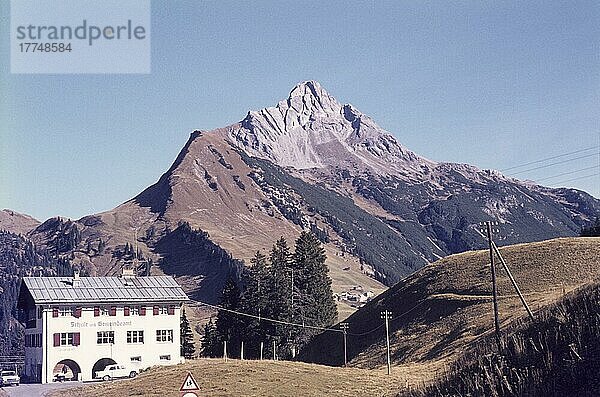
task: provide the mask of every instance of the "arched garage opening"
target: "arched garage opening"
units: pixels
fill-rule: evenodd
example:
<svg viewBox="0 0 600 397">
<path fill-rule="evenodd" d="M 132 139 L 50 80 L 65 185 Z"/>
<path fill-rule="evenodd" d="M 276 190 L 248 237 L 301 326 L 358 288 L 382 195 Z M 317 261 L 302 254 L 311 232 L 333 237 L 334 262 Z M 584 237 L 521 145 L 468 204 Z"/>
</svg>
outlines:
<svg viewBox="0 0 600 397">
<path fill-rule="evenodd" d="M 92 378 L 95 379 L 96 377 L 96 372 L 104 370 L 108 365 L 112 365 L 117 363 L 112 359 L 110 358 L 102 358 L 95 363 L 92 369 Z"/>
<path fill-rule="evenodd" d="M 74 361 L 69 359 L 65 359 L 57 363 L 53 370 L 53 381 L 75 381 L 79 380 L 79 375 L 81 372 L 80 366 Z"/>
</svg>

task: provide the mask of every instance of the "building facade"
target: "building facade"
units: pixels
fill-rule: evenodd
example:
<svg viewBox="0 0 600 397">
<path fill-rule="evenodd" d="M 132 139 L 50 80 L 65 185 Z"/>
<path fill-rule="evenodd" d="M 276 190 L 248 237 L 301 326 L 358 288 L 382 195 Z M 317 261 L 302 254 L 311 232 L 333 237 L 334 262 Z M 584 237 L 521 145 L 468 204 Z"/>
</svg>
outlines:
<svg viewBox="0 0 600 397">
<path fill-rule="evenodd" d="M 117 364 L 135 372 L 156 365 L 168 365 L 183 362 L 180 352 L 180 319 L 181 305 L 189 299 L 172 277 L 166 276 L 135 277 L 130 273 L 119 277 L 79 277 L 77 273 L 72 277 L 24 277 L 21 287 L 18 306 L 21 318 L 25 325 L 25 363 L 24 372 L 27 378 L 35 382 L 48 383 L 61 378 L 86 381 L 96 379 L 96 373 L 111 364 Z"/>
</svg>

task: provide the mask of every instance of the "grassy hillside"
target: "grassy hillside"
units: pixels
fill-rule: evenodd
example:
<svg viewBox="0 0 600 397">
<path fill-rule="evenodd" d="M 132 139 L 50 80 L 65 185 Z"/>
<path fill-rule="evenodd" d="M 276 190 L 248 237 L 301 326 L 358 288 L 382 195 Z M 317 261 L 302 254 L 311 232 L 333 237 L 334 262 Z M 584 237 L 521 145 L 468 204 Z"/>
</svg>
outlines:
<svg viewBox="0 0 600 397">
<path fill-rule="evenodd" d="M 83 395 L 90 397 L 135 396 L 152 396 L 161 397 L 178 395 L 178 391 L 188 371 L 192 372 L 199 385 L 200 391 L 199 395 L 208 396 L 265 396 L 349 396 L 353 395 L 382 396 L 394 395 L 405 383 L 405 379 L 399 376 L 389 378 L 381 371 L 374 371 L 355 368 L 337 368 L 310 364 L 276 361 L 249 361 L 229 360 L 225 362 L 221 359 L 199 359 L 175 366 L 155 368 L 131 380 L 99 383 L 53 393 L 50 397 L 78 397 Z"/>
<path fill-rule="evenodd" d="M 454 364 L 452 369 L 443 375 L 439 382 L 426 388 L 399 394 L 408 397 L 484 396 L 600 396 L 600 284 L 593 284 L 567 296 L 559 302 L 538 312 L 534 322 L 526 320 L 518 321 L 502 332 L 501 343 L 502 349 L 499 355 L 494 335 L 487 336 L 475 344 L 471 350 Z"/>
<path fill-rule="evenodd" d="M 489 333 L 493 327 L 489 259 L 487 251 L 473 251 L 447 257 L 427 266 L 399 283 L 368 304 L 346 320 L 350 324 L 348 340 L 348 352 L 351 365 L 368 368 L 377 368 L 385 365 L 385 329 L 379 313 L 385 309 L 393 311 L 393 318 L 390 323 L 391 353 L 394 365 L 435 360 L 442 366 L 444 362 L 462 352 L 472 343 Z M 500 248 L 528 301 L 534 311 L 540 307 L 554 302 L 567 292 L 596 279 L 600 272 L 600 238 L 562 238 L 542 242 L 516 245 Z M 343 360 L 343 351 L 340 346 L 338 334 L 326 333 L 317 337 L 302 353 L 301 358 L 308 361 L 339 366 Z M 499 269 L 499 303 L 502 326 L 525 314 L 503 269 Z M 331 349 L 323 349 L 322 346 L 335 346 Z"/>
</svg>

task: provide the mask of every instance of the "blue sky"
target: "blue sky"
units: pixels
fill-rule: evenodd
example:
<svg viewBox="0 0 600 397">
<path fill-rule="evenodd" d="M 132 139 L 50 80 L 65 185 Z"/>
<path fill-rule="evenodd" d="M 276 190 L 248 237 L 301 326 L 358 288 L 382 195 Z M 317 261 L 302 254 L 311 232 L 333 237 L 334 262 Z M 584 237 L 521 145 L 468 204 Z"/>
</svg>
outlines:
<svg viewBox="0 0 600 397">
<path fill-rule="evenodd" d="M 153 1 L 152 6 L 152 73 L 147 75 L 10 75 L 10 60 L 4 55 L 0 60 L 0 205 L 44 219 L 57 214 L 74 218 L 112 208 L 137 194 L 167 170 L 193 129 L 213 129 L 241 120 L 249 110 L 269 106 L 284 98 L 298 81 L 316 79 L 341 102 L 351 102 L 414 151 L 433 160 L 470 163 L 482 168 L 501 169 L 600 145 L 600 3 L 594 1 L 462 2 L 366 1 L 279 1 Z M 592 174 L 597 175 L 564 183 L 600 197 L 600 160 L 597 148 L 558 160 L 587 157 L 518 174 L 522 178 L 539 179 L 548 185 Z M 0 4 L 0 53 L 9 53 L 9 4 L 5 1 Z M 536 166 L 511 170 L 523 171 Z"/>
</svg>

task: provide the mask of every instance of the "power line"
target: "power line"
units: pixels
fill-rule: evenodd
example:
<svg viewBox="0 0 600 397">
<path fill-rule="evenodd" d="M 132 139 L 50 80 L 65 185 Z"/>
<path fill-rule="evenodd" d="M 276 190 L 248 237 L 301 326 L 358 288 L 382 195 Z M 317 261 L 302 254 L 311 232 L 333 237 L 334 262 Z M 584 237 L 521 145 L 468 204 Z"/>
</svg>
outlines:
<svg viewBox="0 0 600 397">
<path fill-rule="evenodd" d="M 407 311 L 395 317 L 390 319 L 389 321 L 392 322 L 408 314 L 418 307 L 420 307 L 425 301 L 425 299 L 420 300 L 417 304 Z M 348 335 L 355 336 L 364 336 L 374 332 L 382 328 L 386 324 L 382 324 L 368 331 L 361 333 L 348 333 Z"/>
<path fill-rule="evenodd" d="M 540 163 L 545 161 L 552 160 L 558 158 L 563 157 L 574 154 L 580 153 L 599 148 L 600 146 L 592 146 L 594 147 L 590 147 L 574 151 L 553 156 L 534 161 L 521 164 L 503 169 L 499 170 L 502 172 L 526 166 Z"/>
<path fill-rule="evenodd" d="M 280 324 L 313 329 L 324 331 L 333 331 L 343 333 L 344 330 L 335 328 L 321 327 L 308 325 L 263 317 L 230 309 L 227 309 L 217 305 L 210 304 L 200 301 L 194 300 L 190 306 L 196 306 L 194 305 L 204 306 L 247 317 L 251 318 Z M 390 322 L 394 321 L 408 314 L 424 303 L 426 299 L 423 299 L 410 309 L 407 311 L 395 317 L 389 319 Z M 347 335 L 354 336 L 363 336 L 374 332 L 385 326 L 382 324 L 368 331 L 361 333 L 353 333 L 347 332 Z"/>
<path fill-rule="evenodd" d="M 546 180 L 555 178 L 561 176 L 568 175 L 583 171 L 597 168 L 600 169 L 600 165 L 595 165 L 593 166 L 579 169 L 554 175 L 540 179 L 536 179 L 536 182 L 544 181 Z"/>
<path fill-rule="evenodd" d="M 341 333 L 344 332 L 340 329 L 323 327 L 307 325 L 298 323 L 294 323 L 286 321 L 268 318 L 237 311 L 235 310 L 223 308 L 223 307 L 206 303 L 201 301 L 192 301 L 195 303 L 202 306 L 205 306 L 246 317 L 257 319 L 260 321 L 264 320 L 265 321 L 286 325 L 295 326 L 303 328 L 307 328 L 324 331 L 333 331 Z"/>
<path fill-rule="evenodd" d="M 600 174 L 600 172 L 593 174 L 591 174 L 575 178 L 573 178 L 565 180 L 558 182 L 552 183 L 550 184 L 557 185 L 564 184 L 564 183 L 587 178 L 599 176 Z"/>
<path fill-rule="evenodd" d="M 531 171 L 532 171 L 549 167 L 556 165 L 562 164 L 581 159 L 586 158 L 593 157 L 599 155 L 597 153 L 594 153 L 581 156 L 580 156 L 569 159 L 556 162 L 540 166 L 527 169 L 510 174 L 512 176 L 517 175 Z"/>
</svg>

